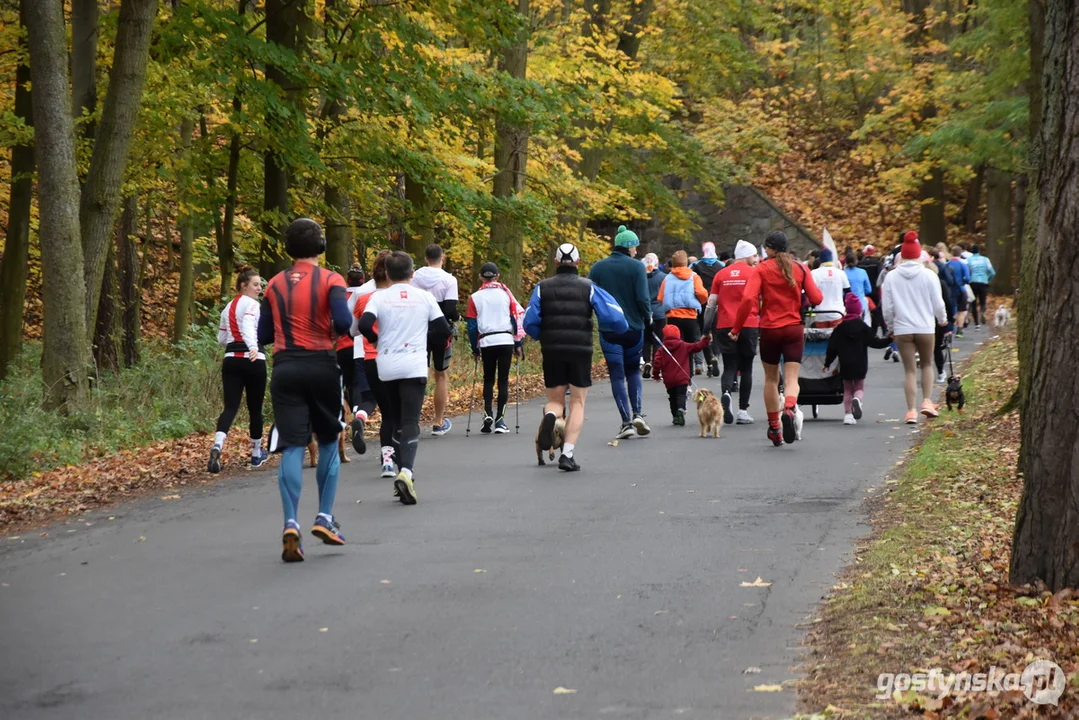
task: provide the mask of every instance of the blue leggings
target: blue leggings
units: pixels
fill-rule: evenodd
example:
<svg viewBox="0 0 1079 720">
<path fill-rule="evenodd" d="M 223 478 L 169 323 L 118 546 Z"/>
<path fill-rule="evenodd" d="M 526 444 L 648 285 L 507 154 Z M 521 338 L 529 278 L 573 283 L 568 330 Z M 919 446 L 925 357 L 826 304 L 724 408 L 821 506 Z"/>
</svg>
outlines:
<svg viewBox="0 0 1079 720">
<path fill-rule="evenodd" d="M 297 523 L 297 510 L 302 487 L 302 473 L 304 456 L 306 448 L 302 446 L 291 446 L 283 449 L 278 478 L 283 508 L 285 524 Z M 340 463 L 338 452 L 338 444 L 335 440 L 328 443 L 320 443 L 316 474 L 319 496 L 319 514 L 332 515 L 337 487 Z"/>
<path fill-rule="evenodd" d="M 642 330 L 630 330 L 624 334 L 601 333 L 600 338 L 601 349 L 608 367 L 614 398 L 623 423 L 629 423 L 634 414 L 640 414 L 642 405 L 642 389 L 640 364 L 644 338 Z"/>
</svg>

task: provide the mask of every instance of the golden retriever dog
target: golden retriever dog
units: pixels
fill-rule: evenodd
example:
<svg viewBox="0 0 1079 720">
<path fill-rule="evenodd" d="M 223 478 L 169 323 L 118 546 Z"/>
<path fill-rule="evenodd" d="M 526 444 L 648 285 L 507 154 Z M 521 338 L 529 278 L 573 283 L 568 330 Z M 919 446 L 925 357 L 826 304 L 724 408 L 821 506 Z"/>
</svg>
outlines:
<svg viewBox="0 0 1079 720">
<path fill-rule="evenodd" d="M 700 437 L 707 437 L 710 433 L 713 438 L 719 438 L 722 422 L 722 408 L 718 398 L 708 389 L 698 389 L 693 396 L 697 406 L 697 411 L 700 428 Z"/>
</svg>

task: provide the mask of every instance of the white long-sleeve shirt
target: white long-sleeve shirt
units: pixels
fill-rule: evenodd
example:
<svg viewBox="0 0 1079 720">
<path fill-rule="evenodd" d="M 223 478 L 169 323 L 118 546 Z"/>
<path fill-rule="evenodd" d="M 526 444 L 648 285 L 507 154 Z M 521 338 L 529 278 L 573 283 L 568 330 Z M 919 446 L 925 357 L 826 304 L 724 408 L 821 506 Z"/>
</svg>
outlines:
<svg viewBox="0 0 1079 720">
<path fill-rule="evenodd" d="M 226 357 L 245 357 L 249 351 L 258 351 L 258 359 L 265 360 L 265 354 L 259 350 L 257 338 L 257 330 L 260 313 L 260 305 L 258 301 L 246 295 L 238 295 L 226 305 L 221 314 L 218 335 L 218 343 L 224 347 L 233 349 L 226 353 Z M 242 351 L 235 349 L 237 343 L 242 343 L 248 351 Z"/>
<path fill-rule="evenodd" d="M 917 261 L 905 261 L 886 276 L 882 289 L 882 310 L 885 323 L 893 335 L 916 334 L 934 334 L 936 325 L 947 323 L 946 309 L 938 276 Z"/>
</svg>

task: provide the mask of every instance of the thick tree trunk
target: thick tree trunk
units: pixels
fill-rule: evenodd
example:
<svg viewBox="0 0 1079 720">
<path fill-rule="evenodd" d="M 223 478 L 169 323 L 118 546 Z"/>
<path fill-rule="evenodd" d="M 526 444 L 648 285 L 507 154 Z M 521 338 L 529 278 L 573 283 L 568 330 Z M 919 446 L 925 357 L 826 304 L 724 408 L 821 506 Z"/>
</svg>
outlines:
<svg viewBox="0 0 1079 720">
<path fill-rule="evenodd" d="M 193 293 L 194 271 L 193 243 L 194 239 L 194 229 L 193 218 L 185 212 L 178 219 L 180 231 L 180 274 L 173 325 L 172 341 L 177 344 L 186 333 L 190 317 Z M 181 126 L 181 140 L 185 159 L 189 156 L 192 141 L 193 121 L 189 119 L 184 119 Z"/>
<path fill-rule="evenodd" d="M 35 148 L 38 165 L 39 228 L 43 273 L 44 336 L 42 362 L 46 406 L 72 413 L 85 411 L 88 399 L 87 367 L 89 360 L 89 343 L 86 320 L 86 293 L 79 227 L 79 191 L 77 173 L 62 0 L 27 0 L 24 6 L 31 63 L 32 99 L 36 133 Z"/>
<path fill-rule="evenodd" d="M 71 68 L 73 95 L 73 110 L 76 118 L 92 115 L 96 108 L 97 93 L 96 70 L 97 51 L 99 32 L 99 0 L 72 0 L 72 41 Z M 81 126 L 83 136 L 90 138 L 94 136 L 94 124 L 87 119 Z"/>
<path fill-rule="evenodd" d="M 406 224 L 407 232 L 405 240 L 405 251 L 411 254 L 418 265 L 423 265 L 426 247 L 434 241 L 434 225 L 429 194 L 424 184 L 410 176 L 405 177 L 405 196 L 411 206 L 411 212 Z"/>
<path fill-rule="evenodd" d="M 1010 582 L 1020 584 L 1043 580 L 1051 591 L 1079 587 L 1079 417 L 1075 412 L 1079 399 L 1075 368 L 1076 338 L 1079 334 L 1079 311 L 1073 299 L 1079 294 L 1079 281 L 1073 269 L 1079 264 L 1079 243 L 1075 243 L 1074 232 L 1079 223 L 1079 191 L 1073 182 L 1079 171 L 1079 107 L 1074 100 L 1079 94 L 1079 6 L 1069 0 L 1047 0 L 1046 9 L 1040 173 L 1038 196 L 1053 201 L 1039 203 L 1035 252 L 1028 254 L 1028 261 L 1037 257 L 1036 268 L 1027 263 L 1026 273 L 1034 272 L 1033 292 L 1022 300 L 1030 321 L 1029 383 L 1021 403 L 1021 443 L 1019 465 L 1024 485 L 1016 520 L 1010 569 Z"/>
<path fill-rule="evenodd" d="M 329 214 L 326 220 L 325 234 L 327 242 L 326 262 L 329 267 L 345 273 L 352 264 L 353 250 L 353 235 L 351 225 L 350 202 L 347 192 L 331 183 L 324 185 L 324 195 Z"/>
<path fill-rule="evenodd" d="M 12 146 L 10 165 L 11 179 L 7 229 L 3 256 L 0 260 L 0 380 L 6 376 L 8 366 L 18 355 L 21 349 L 29 253 L 29 238 L 34 165 L 34 150 L 32 144 Z M 14 106 L 15 114 L 29 126 L 33 126 L 32 100 L 30 90 L 30 68 L 25 62 L 17 66 Z M 32 0 L 21 0 L 23 6 Z"/>
<path fill-rule="evenodd" d="M 941 242 L 947 243 L 943 173 L 942 168 L 937 167 L 930 171 L 929 179 L 923 181 L 919 189 L 919 198 L 921 202 L 920 215 L 919 236 L 923 246 L 931 246 Z"/>
<path fill-rule="evenodd" d="M 520 291 L 523 244 L 522 231 L 512 209 L 513 198 L 525 188 L 529 130 L 500 117 L 496 119 L 495 156 L 496 174 L 493 183 L 493 196 L 499 204 L 492 212 L 490 238 L 491 259 L 500 267 L 503 281 L 516 293 Z M 522 30 L 518 38 L 504 49 L 498 69 L 513 78 L 525 79 L 527 71 L 528 43 L 527 30 Z M 517 12 L 526 18 L 529 11 L 529 0 L 517 0 Z M 478 274 L 478 268 L 474 268 L 474 274 Z"/>
<path fill-rule="evenodd" d="M 125 199 L 117 237 L 117 253 L 119 277 L 119 303 L 121 319 L 123 365 L 130 368 L 139 362 L 141 349 L 141 265 L 138 250 L 137 222 L 138 218 L 137 198 L 133 195 Z"/>
<path fill-rule="evenodd" d="M 983 180 L 985 169 L 985 165 L 978 165 L 975 169 L 975 174 L 968 183 L 967 195 L 962 214 L 962 219 L 966 232 L 975 233 L 981 204 Z"/>
<path fill-rule="evenodd" d="M 114 246 L 111 242 L 107 251 L 92 344 L 92 350 L 99 381 L 103 371 L 114 371 L 119 368 L 120 354 L 120 313 L 118 303 L 116 260 Z"/>
<path fill-rule="evenodd" d="M 218 255 L 220 278 L 219 297 L 224 298 L 231 294 L 234 265 L 234 231 L 237 196 L 238 174 L 240 158 L 240 133 L 234 129 L 230 139 L 226 186 L 226 195 L 221 235 L 218 244 Z M 233 96 L 233 112 L 238 116 L 241 110 L 240 96 Z"/>
<path fill-rule="evenodd" d="M 1028 196 L 1028 175 L 1019 173 L 1016 177 L 1015 196 L 1015 216 L 1012 230 L 1014 241 L 1014 252 L 1015 266 L 1012 274 L 1013 278 L 1013 285 L 1017 286 L 1022 273 L 1023 242 L 1025 233 Z M 1018 288 L 1012 287 L 1013 292 Z"/>
<path fill-rule="evenodd" d="M 1012 196 L 1012 174 L 993 168 L 989 168 L 986 173 L 987 207 L 986 240 L 985 254 L 993 264 L 997 273 L 991 284 L 991 290 L 998 294 L 1011 294 L 1014 285 L 1012 256 L 1014 251 L 1013 241 Z"/>
<path fill-rule="evenodd" d="M 88 328 L 94 326 L 106 255 L 112 239 L 124 173 L 127 164 L 131 139 L 142 94 L 148 57 L 151 32 L 156 15 L 157 0 L 121 0 L 113 64 L 109 74 L 110 80 L 102 111 L 101 121 L 95 133 L 95 140 L 89 169 L 80 200 L 80 223 L 84 260 L 85 285 L 87 289 L 85 311 Z"/>
</svg>

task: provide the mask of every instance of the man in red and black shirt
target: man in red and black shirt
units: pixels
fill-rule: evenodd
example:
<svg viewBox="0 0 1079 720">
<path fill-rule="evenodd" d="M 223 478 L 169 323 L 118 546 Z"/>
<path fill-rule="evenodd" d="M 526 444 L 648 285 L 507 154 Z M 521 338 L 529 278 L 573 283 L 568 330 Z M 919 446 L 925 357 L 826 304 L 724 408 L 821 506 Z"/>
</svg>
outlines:
<svg viewBox="0 0 1079 720">
<path fill-rule="evenodd" d="M 319 256 L 325 252 L 326 243 L 321 227 L 313 220 L 302 218 L 294 221 L 286 231 L 285 250 L 294 260 L 293 266 L 275 275 L 266 286 L 258 327 L 259 344 L 274 345 L 274 364 L 270 387 L 275 419 L 269 450 L 283 452 L 278 477 L 285 519 L 282 559 L 289 563 L 304 560 L 297 511 L 302 482 L 302 466 L 305 447 L 313 434 L 320 444 L 317 477 L 320 509 L 311 532 L 326 544 L 341 545 L 346 541 L 332 512 L 340 468 L 336 441 L 344 427 L 342 382 L 335 351 L 336 338 L 349 332 L 351 319 L 346 300 L 345 283 L 338 273 L 319 267 Z"/>
</svg>

